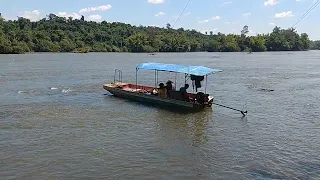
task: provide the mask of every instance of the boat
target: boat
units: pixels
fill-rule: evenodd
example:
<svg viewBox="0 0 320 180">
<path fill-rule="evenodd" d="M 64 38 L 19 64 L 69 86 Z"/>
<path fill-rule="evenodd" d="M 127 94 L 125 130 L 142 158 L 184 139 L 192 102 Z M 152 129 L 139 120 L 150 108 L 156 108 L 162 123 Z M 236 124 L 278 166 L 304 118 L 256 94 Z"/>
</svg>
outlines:
<svg viewBox="0 0 320 180">
<path fill-rule="evenodd" d="M 145 63 L 139 64 L 136 68 L 136 83 L 126 83 L 122 82 L 122 71 L 118 69 L 115 69 L 114 77 L 114 81 L 110 83 L 102 85 L 104 86 L 102 87 L 116 97 L 128 99 L 139 102 L 155 105 L 172 109 L 177 109 L 182 110 L 187 112 L 194 111 L 200 111 L 211 107 L 213 103 L 213 97 L 206 93 L 207 89 L 207 78 L 208 76 L 217 72 L 221 72 L 223 70 L 209 68 L 202 66 L 190 66 L 175 64 L 152 63 Z M 158 74 L 159 71 L 179 73 L 185 73 L 185 84 L 189 78 L 190 79 L 193 80 L 193 85 L 198 77 L 201 81 L 205 80 L 205 92 L 187 93 L 182 95 L 180 91 L 175 90 L 175 89 L 168 91 L 169 96 L 165 98 L 159 96 L 153 92 L 157 92 Z M 138 84 L 138 71 L 143 69 L 146 70 L 150 70 L 154 71 L 155 81 L 155 87 L 143 85 Z M 198 82 L 199 85 L 199 79 Z"/>
</svg>

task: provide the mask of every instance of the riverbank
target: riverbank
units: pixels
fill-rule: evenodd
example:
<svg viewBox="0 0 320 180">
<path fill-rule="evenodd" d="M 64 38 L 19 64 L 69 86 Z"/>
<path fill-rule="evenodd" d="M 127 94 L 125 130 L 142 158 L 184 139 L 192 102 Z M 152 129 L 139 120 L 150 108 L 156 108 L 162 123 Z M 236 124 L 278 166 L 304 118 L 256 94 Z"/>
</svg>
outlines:
<svg viewBox="0 0 320 180">
<path fill-rule="evenodd" d="M 149 53 L 158 52 L 235 52 L 247 51 L 249 52 L 278 51 L 302 51 L 310 49 L 310 39 L 306 33 L 298 34 L 295 29 L 282 29 L 279 27 L 274 27 L 271 33 L 254 36 L 247 36 L 248 31 L 244 31 L 240 34 L 228 34 L 208 32 L 202 33 L 195 30 L 186 30 L 182 28 L 174 29 L 168 23 L 166 28 L 143 26 L 138 27 L 123 23 L 111 23 L 104 21 L 100 23 L 89 21 L 74 19 L 68 19 L 51 14 L 47 18 L 39 21 L 33 22 L 21 17 L 16 21 L 10 21 L 0 20 L 0 50 L 0 54 L 22 54 L 26 52 L 78 52 L 82 53 L 91 52 L 145 52 Z M 244 29 L 249 28 L 244 25 Z"/>
<path fill-rule="evenodd" d="M 255 52 L 204 52 L 206 51 L 200 52 L 158 52 L 154 53 L 140 52 L 88 52 L 84 53 L 78 52 L 27 52 L 20 54 L 0 54 L 1 55 L 27 55 L 46 54 L 86 54 L 103 53 L 110 54 L 114 53 L 125 54 L 144 54 L 152 56 L 155 56 L 161 54 L 179 54 L 198 53 L 210 53 L 214 54 L 217 53 L 221 53 L 225 54 L 229 53 L 234 54 L 232 53 L 238 54 L 236 53 L 247 54 L 266 53 L 284 53 L 291 54 L 299 52 L 310 52 L 319 51 L 320 53 L 320 50 L 308 50 L 304 51 L 273 51 Z"/>
</svg>

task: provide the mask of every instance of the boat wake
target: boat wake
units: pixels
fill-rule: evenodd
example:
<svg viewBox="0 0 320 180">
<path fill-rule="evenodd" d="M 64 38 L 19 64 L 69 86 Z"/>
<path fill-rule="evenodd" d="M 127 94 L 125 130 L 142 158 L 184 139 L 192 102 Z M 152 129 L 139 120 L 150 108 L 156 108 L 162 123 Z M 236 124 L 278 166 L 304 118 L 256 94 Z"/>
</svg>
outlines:
<svg viewBox="0 0 320 180">
<path fill-rule="evenodd" d="M 64 89 L 63 88 L 62 93 L 67 93 L 73 91 L 69 88 L 68 89 Z"/>
<path fill-rule="evenodd" d="M 36 89 L 38 90 L 22 90 L 18 91 L 18 94 L 42 94 L 51 93 L 46 90 Z M 68 89 L 62 89 L 61 92 L 64 93 L 68 93 L 72 91 L 70 88 L 66 88 Z M 47 89 L 52 90 L 59 90 L 59 88 L 55 87 L 50 87 Z"/>
</svg>

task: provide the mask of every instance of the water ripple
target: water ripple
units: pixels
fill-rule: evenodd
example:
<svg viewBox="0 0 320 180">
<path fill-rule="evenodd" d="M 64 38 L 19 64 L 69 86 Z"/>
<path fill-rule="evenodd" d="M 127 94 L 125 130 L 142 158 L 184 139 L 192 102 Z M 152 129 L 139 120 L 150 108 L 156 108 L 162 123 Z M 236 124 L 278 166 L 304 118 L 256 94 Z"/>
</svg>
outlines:
<svg viewBox="0 0 320 180">
<path fill-rule="evenodd" d="M 166 54 L 160 53 L 156 56 L 150 56 L 146 54 L 90 53 L 86 55 L 76 54 L 59 54 L 15 55 L 15 61 L 10 63 L 0 55 L 0 143 L 1 147 L 0 160 L 3 165 L 0 169 L 2 179 L 188 179 L 319 179 L 320 169 L 320 133 L 319 110 L 320 70 L 319 54 L 312 52 L 295 52 L 289 59 L 287 53 L 256 53 L 249 55 L 241 53 L 210 53 Z M 241 109 L 246 104 L 249 114 L 243 119 L 239 113 L 215 105 L 211 110 L 198 113 L 183 114 L 148 106 L 111 96 L 103 90 L 102 85 L 113 80 L 114 68 L 123 69 L 123 77 L 125 82 L 135 82 L 135 66 L 142 62 L 155 62 L 160 60 L 164 63 L 179 63 L 196 65 L 203 64 L 207 66 L 221 69 L 225 71 L 208 78 L 210 87 L 207 92 L 214 95 L 216 102 Z M 153 85 L 154 73 L 141 72 L 139 82 Z M 159 73 L 160 81 L 173 80 L 176 75 Z M 177 80 L 177 87 L 183 86 L 184 81 Z"/>
</svg>

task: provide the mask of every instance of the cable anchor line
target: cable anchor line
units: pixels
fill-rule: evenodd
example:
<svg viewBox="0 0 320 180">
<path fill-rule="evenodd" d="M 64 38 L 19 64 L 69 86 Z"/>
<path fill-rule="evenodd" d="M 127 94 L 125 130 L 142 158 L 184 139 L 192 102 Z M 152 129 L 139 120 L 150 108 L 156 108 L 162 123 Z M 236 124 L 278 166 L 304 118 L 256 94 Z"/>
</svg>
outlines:
<svg viewBox="0 0 320 180">
<path fill-rule="evenodd" d="M 220 104 L 216 103 L 213 103 L 213 104 L 223 107 L 233 110 L 240 112 L 243 116 L 246 116 L 247 112 L 247 110 L 245 111 L 240 110 L 230 107 Z"/>
</svg>

